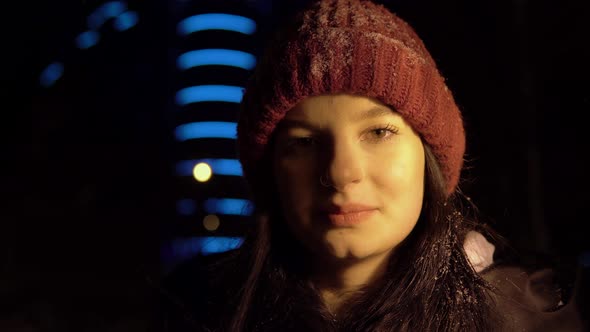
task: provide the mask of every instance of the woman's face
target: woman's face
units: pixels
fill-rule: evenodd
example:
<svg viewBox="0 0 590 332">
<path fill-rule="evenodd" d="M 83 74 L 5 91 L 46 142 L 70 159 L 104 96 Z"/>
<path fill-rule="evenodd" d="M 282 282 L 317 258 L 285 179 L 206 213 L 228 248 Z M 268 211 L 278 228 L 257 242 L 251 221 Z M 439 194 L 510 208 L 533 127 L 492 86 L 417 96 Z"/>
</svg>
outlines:
<svg viewBox="0 0 590 332">
<path fill-rule="evenodd" d="M 359 260 L 379 256 L 388 256 L 408 235 L 414 227 L 419 217 L 423 202 L 425 161 L 423 146 L 420 138 L 401 116 L 386 106 L 369 98 L 347 95 L 327 95 L 307 98 L 291 110 L 277 128 L 273 154 L 274 175 L 283 216 L 294 236 L 309 250 L 323 259 L 341 261 Z M 320 177 L 324 178 L 324 185 L 320 181 Z"/>
</svg>

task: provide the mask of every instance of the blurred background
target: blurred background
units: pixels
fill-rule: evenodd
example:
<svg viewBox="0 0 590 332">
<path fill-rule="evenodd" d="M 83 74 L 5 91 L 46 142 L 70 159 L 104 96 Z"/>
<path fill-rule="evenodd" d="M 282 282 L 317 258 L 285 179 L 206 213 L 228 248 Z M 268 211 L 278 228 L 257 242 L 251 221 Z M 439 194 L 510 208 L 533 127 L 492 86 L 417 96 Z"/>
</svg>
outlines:
<svg viewBox="0 0 590 332">
<path fill-rule="evenodd" d="M 196 254 L 208 254 L 239 246 L 242 233 L 253 225 L 249 218 L 252 209 L 235 152 L 235 125 L 241 90 L 274 27 L 308 1 L 246 0 L 192 1 L 188 0 L 112 1 L 83 0 L 12 4 L 4 13 L 2 48 L 4 57 L 3 99 L 2 207 L 0 229 L 0 331 L 157 331 L 158 281 L 179 263 Z M 589 182 L 585 159 L 590 141 L 584 116 L 590 109 L 589 1 L 512 0 L 478 1 L 391 0 L 380 1 L 413 25 L 433 55 L 463 111 L 469 140 L 462 189 L 480 209 L 484 219 L 503 233 L 517 248 L 552 255 L 563 263 L 575 265 L 579 256 L 589 249 L 585 227 Z"/>
</svg>

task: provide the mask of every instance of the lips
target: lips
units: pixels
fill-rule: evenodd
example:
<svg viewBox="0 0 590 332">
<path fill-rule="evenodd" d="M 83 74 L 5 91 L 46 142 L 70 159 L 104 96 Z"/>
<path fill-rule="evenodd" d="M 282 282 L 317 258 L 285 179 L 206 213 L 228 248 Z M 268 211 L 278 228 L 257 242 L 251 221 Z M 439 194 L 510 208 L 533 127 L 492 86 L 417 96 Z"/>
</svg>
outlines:
<svg viewBox="0 0 590 332">
<path fill-rule="evenodd" d="M 335 205 L 328 207 L 330 208 L 325 209 L 323 214 L 327 217 L 331 224 L 337 227 L 348 227 L 356 225 L 368 220 L 371 216 L 377 212 L 377 208 L 365 205 L 359 204 L 348 204 L 339 206 Z"/>
</svg>

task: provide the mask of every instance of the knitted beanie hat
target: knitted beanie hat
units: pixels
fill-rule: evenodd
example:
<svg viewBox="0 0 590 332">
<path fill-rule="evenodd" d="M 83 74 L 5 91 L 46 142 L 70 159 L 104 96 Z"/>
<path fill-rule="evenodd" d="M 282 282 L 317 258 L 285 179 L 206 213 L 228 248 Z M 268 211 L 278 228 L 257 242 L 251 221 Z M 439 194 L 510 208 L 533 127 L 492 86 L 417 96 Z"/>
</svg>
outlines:
<svg viewBox="0 0 590 332">
<path fill-rule="evenodd" d="M 400 113 L 431 149 L 438 161 L 446 181 L 447 195 L 451 194 L 458 184 L 465 148 L 465 136 L 461 114 L 434 61 L 415 31 L 404 21 L 381 5 L 361 0 L 320 0 L 314 2 L 297 17 L 295 21 L 279 34 L 262 58 L 244 93 L 237 129 L 238 139 L 238 152 L 246 180 L 253 186 L 257 185 L 260 177 L 269 175 L 258 173 L 269 168 L 261 164 L 263 157 L 267 152 L 269 140 L 275 128 L 288 111 L 305 98 L 311 96 L 342 93 L 375 98 Z"/>
</svg>

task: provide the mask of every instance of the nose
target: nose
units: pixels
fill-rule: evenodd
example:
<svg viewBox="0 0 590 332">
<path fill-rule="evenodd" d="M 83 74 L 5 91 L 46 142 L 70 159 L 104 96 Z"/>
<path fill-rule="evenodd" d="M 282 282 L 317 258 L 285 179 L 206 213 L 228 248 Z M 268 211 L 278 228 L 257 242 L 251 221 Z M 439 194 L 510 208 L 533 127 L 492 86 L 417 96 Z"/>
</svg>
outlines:
<svg viewBox="0 0 590 332">
<path fill-rule="evenodd" d="M 359 148 L 357 142 L 349 138 L 344 138 L 342 139 L 334 139 L 331 145 L 325 174 L 327 178 L 328 183 L 338 191 L 343 191 L 352 184 L 358 183 L 362 180 L 364 171 L 362 165 L 362 152 Z"/>
</svg>

